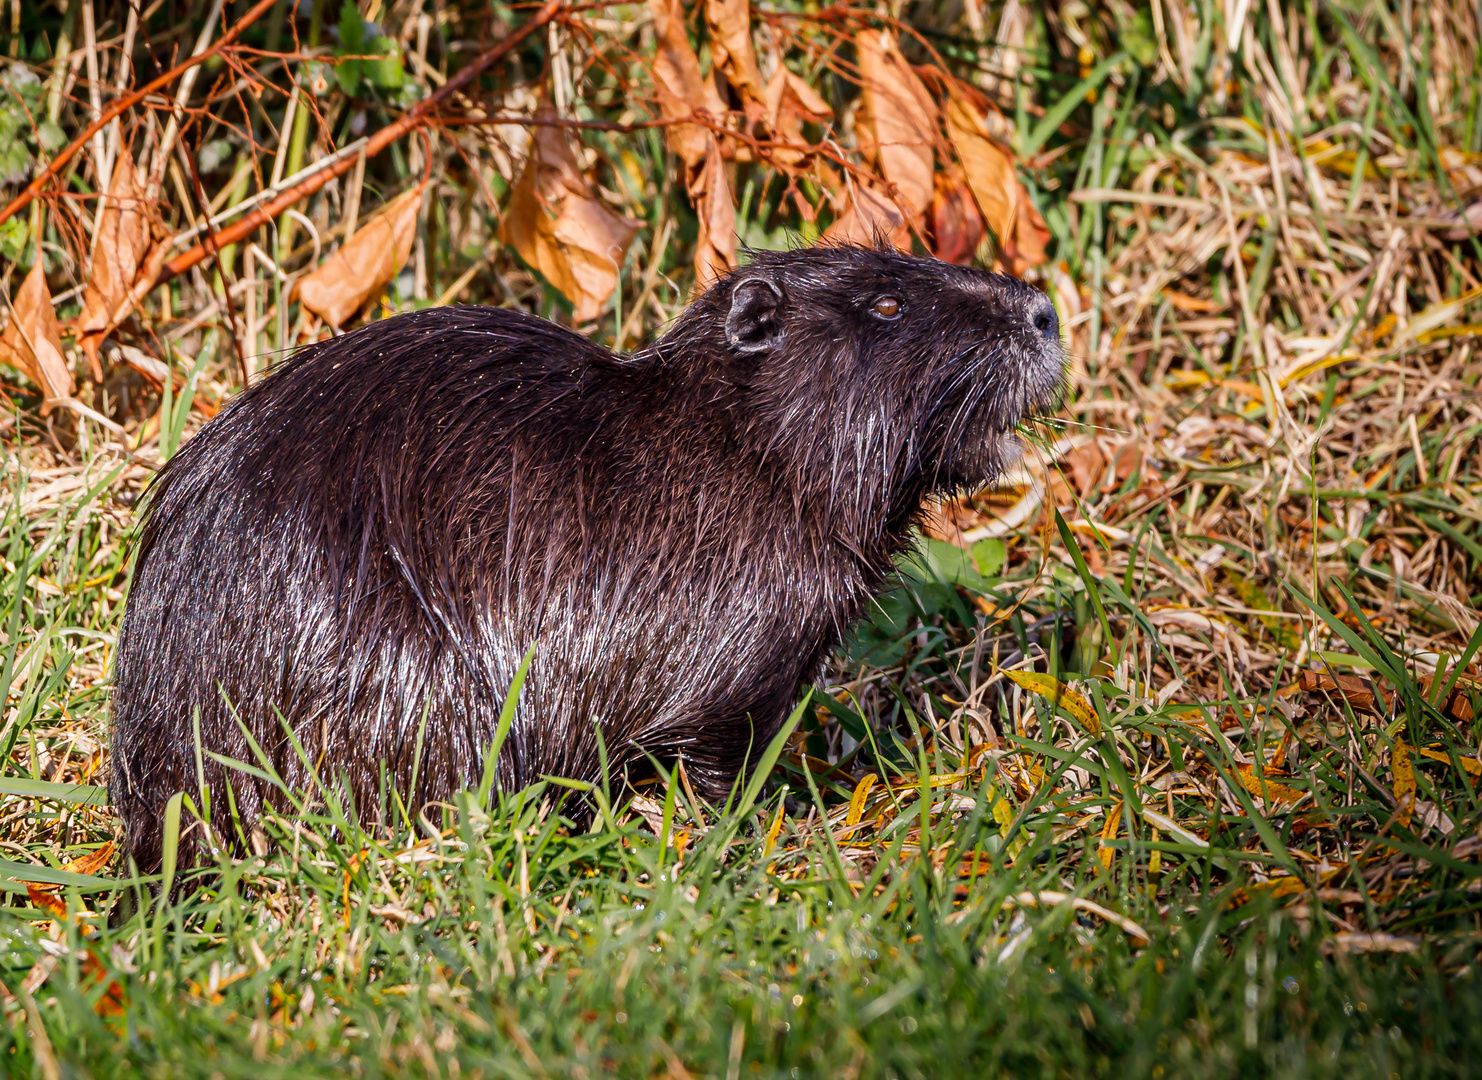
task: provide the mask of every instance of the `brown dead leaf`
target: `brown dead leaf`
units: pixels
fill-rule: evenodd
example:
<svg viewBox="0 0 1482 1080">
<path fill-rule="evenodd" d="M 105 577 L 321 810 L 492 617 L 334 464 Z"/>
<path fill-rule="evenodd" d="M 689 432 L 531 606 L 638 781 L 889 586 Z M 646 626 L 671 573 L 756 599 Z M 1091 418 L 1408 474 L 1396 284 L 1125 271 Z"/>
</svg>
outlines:
<svg viewBox="0 0 1482 1080">
<path fill-rule="evenodd" d="M 1301 689 L 1307 691 L 1335 692 L 1342 696 L 1352 707 L 1366 711 L 1375 712 L 1388 708 L 1388 699 L 1376 685 L 1367 679 L 1353 676 L 1331 675 L 1324 671 L 1304 670 L 1299 673 L 1298 682 Z"/>
<path fill-rule="evenodd" d="M 95 379 L 102 380 L 97 351 L 105 338 L 133 305 L 132 289 L 144 273 L 152 281 L 157 271 L 158 258 L 150 257 L 158 245 L 155 234 L 158 221 L 157 202 L 149 199 L 145 186 L 137 174 L 131 154 L 124 148 L 111 176 L 109 190 L 102 202 L 98 238 L 90 265 L 78 325 L 78 342 L 88 356 Z"/>
<path fill-rule="evenodd" d="M 59 328 L 39 257 L 13 298 L 11 317 L 0 339 L 0 361 L 20 370 L 43 391 L 42 415 L 47 415 L 56 402 L 72 397 L 74 383 L 63 353 Z"/>
<path fill-rule="evenodd" d="M 665 119 L 674 120 L 689 117 L 697 111 L 705 111 L 718 121 L 727 111 L 711 81 L 701 76 L 698 58 L 688 39 L 684 13 L 680 0 L 648 0 L 658 42 L 652 69 L 653 80 L 661 112 Z M 690 123 L 671 123 L 666 129 L 669 146 L 690 170 L 698 169 L 704 162 L 712 135 L 704 125 Z"/>
<path fill-rule="evenodd" d="M 931 208 L 931 220 L 935 254 L 942 261 L 963 265 L 970 263 L 984 235 L 984 226 L 980 213 L 960 171 L 956 167 L 936 173 L 936 189 Z"/>
<path fill-rule="evenodd" d="M 364 225 L 319 267 L 300 281 L 298 290 L 302 304 L 336 329 L 348 321 L 370 300 L 379 294 L 401 269 L 410 255 L 423 189 L 420 185 L 395 198 L 383 212 Z"/>
<path fill-rule="evenodd" d="M 872 246 L 884 240 L 901 249 L 910 249 L 910 232 L 908 224 L 895 202 L 874 188 L 857 182 L 851 188 L 847 207 L 823 234 L 826 240 Z"/>
<path fill-rule="evenodd" d="M 855 38 L 860 70 L 861 102 L 858 136 L 860 150 L 875 160 L 883 176 L 895 185 L 905 208 L 914 216 L 925 212 L 933 196 L 934 151 L 938 110 L 932 97 L 898 49 L 892 36 L 885 31 L 863 30 Z"/>
<path fill-rule="evenodd" d="M 753 124 L 769 114 L 764 84 L 757 63 L 750 31 L 750 0 L 705 0 L 704 13 L 710 33 L 711 52 L 714 69 L 722 72 L 742 97 L 748 118 Z"/>
<path fill-rule="evenodd" d="M 712 136 L 703 166 L 696 173 L 688 193 L 697 213 L 699 228 L 694 261 L 697 289 L 703 288 L 737 264 L 735 212 L 720 145 Z"/>
<path fill-rule="evenodd" d="M 987 223 L 1001 247 L 1012 237 L 1018 222 L 1018 207 L 1022 192 L 1010 154 L 989 137 L 986 117 L 971 101 L 959 94 L 952 94 L 945 109 L 948 131 L 967 180 Z"/>
<path fill-rule="evenodd" d="M 552 125 L 535 126 L 525 168 L 514 188 L 501 230 L 501 238 L 575 305 L 575 320 L 581 322 L 596 318 L 617 285 L 618 271 L 629 244 L 642 223 L 614 213 L 596 198 L 574 155 L 564 130 Z M 547 103 L 538 108 L 536 117 L 547 118 L 555 115 Z"/>
<path fill-rule="evenodd" d="M 765 104 L 770 126 L 776 142 L 803 147 L 808 145 L 803 133 L 802 124 L 806 121 L 822 122 L 833 119 L 833 112 L 827 102 L 803 80 L 781 64 L 765 87 Z M 788 168 L 795 166 L 807 156 L 805 150 L 773 147 L 770 158 L 781 167 Z"/>
<path fill-rule="evenodd" d="M 1067 475 L 1082 498 L 1088 498 L 1105 471 L 1107 462 L 1105 456 L 1094 441 L 1081 446 L 1074 447 L 1062 456 L 1060 460 L 1061 467 Z"/>
</svg>

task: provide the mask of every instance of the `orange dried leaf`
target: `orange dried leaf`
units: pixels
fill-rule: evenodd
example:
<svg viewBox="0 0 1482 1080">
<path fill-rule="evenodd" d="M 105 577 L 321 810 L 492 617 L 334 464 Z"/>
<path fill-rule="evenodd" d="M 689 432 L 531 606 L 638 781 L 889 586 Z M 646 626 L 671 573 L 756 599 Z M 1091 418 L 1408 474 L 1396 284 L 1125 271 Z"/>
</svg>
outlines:
<svg viewBox="0 0 1482 1080">
<path fill-rule="evenodd" d="M 32 883 L 27 883 L 26 887 L 28 896 L 33 906 L 45 912 L 60 921 L 65 921 L 68 916 L 67 906 L 59 897 L 42 886 Z"/>
<path fill-rule="evenodd" d="M 697 288 L 703 288 L 737 264 L 737 244 L 735 213 L 721 149 L 717 141 L 712 136 L 708 153 L 689 190 L 689 195 L 697 213 L 699 228 L 694 259 Z"/>
<path fill-rule="evenodd" d="M 780 64 L 766 86 L 764 91 L 767 114 L 775 142 L 789 144 L 801 149 L 774 146 L 770 152 L 771 160 L 785 168 L 794 166 L 803 160 L 808 143 L 804 137 L 802 125 L 806 121 L 824 122 L 833 118 L 833 110 L 807 83 L 784 66 Z"/>
<path fill-rule="evenodd" d="M 1018 204 L 1018 222 L 1013 235 L 1013 241 L 1003 244 L 1003 257 L 1011 273 L 1020 276 L 1031 267 L 1042 265 L 1049 259 L 1046 248 L 1051 236 L 1049 230 L 1041 214 L 1021 188 L 1021 197 Z"/>
<path fill-rule="evenodd" d="M 934 242 L 933 249 L 938 259 L 957 264 L 970 264 L 984 233 L 983 221 L 972 196 L 966 187 L 959 170 L 937 172 L 936 189 L 931 208 L 931 219 Z"/>
<path fill-rule="evenodd" d="M 872 187 L 857 183 L 852 186 L 850 199 L 845 210 L 825 231 L 825 238 L 832 241 L 871 245 L 883 240 L 905 250 L 910 247 L 910 232 L 905 219 L 900 210 L 892 200 Z"/>
<path fill-rule="evenodd" d="M 420 185 L 393 200 L 383 212 L 362 227 L 319 267 L 299 282 L 299 296 L 304 306 L 333 326 L 339 327 L 350 319 L 370 300 L 379 294 L 401 269 L 410 255 L 423 189 Z"/>
<path fill-rule="evenodd" d="M 757 63 L 750 31 L 750 0 L 706 0 L 704 7 L 705 19 L 710 32 L 711 53 L 714 68 L 722 72 L 746 102 L 748 115 L 753 121 L 765 112 L 765 88 Z"/>
<path fill-rule="evenodd" d="M 158 270 L 158 259 L 149 258 L 155 248 L 154 228 L 158 218 L 157 201 L 151 200 L 136 171 L 131 154 L 125 146 L 111 175 L 108 193 L 102 200 L 97 242 L 92 257 L 78 325 L 78 342 L 88 356 L 97 377 L 101 377 L 97 356 L 102 341 L 133 306 L 133 288 L 144 274 L 152 281 Z"/>
<path fill-rule="evenodd" d="M 861 85 L 860 150 L 875 159 L 883 176 L 894 184 L 907 211 L 918 216 L 928 208 L 933 195 L 934 151 L 938 111 L 931 95 L 900 52 L 892 37 L 884 31 L 866 30 L 856 35 Z"/>
<path fill-rule="evenodd" d="M 41 262 L 39 258 L 13 297 L 11 318 L 0 338 L 0 361 L 16 368 L 37 384 L 43 393 L 42 414 L 49 413 L 55 402 L 72 397 L 74 383 L 62 349 L 60 332 Z"/>
<path fill-rule="evenodd" d="M 987 224 L 1002 247 L 1011 240 L 1017 227 L 1022 188 L 1015 173 L 1012 157 L 989 137 L 985 116 L 965 97 L 954 94 L 947 100 L 946 113 L 948 131 L 970 187 Z"/>
<path fill-rule="evenodd" d="M 595 318 L 615 289 L 624 255 L 641 222 L 615 214 L 597 199 L 579 167 L 563 130 L 550 124 L 535 127 L 525 168 L 516 184 L 502 225 L 501 238 L 575 305 L 575 319 L 580 323 Z M 538 117 L 552 117 L 554 112 L 546 104 L 536 112 Z"/>
<path fill-rule="evenodd" d="M 688 39 L 683 8 L 678 0 L 648 0 L 658 42 L 652 69 L 653 80 L 662 116 L 669 120 L 684 119 L 698 110 L 708 111 L 718 121 L 727 111 L 712 82 L 701 76 L 698 58 Z M 692 123 L 672 123 L 667 128 L 668 146 L 693 170 L 703 164 L 712 135 L 706 127 Z"/>
<path fill-rule="evenodd" d="M 115 846 L 113 841 L 108 841 L 93 851 L 64 865 L 63 869 L 68 872 L 76 873 L 82 875 L 93 875 L 106 866 L 114 853 Z"/>
</svg>

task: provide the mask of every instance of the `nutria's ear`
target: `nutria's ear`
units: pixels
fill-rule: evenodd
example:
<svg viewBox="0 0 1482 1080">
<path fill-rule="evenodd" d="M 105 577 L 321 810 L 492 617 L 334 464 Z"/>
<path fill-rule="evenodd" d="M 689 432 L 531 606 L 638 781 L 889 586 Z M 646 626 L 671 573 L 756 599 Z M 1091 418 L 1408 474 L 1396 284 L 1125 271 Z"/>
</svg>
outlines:
<svg viewBox="0 0 1482 1080">
<path fill-rule="evenodd" d="M 775 348 L 782 343 L 784 335 L 782 290 L 769 278 L 761 276 L 748 276 L 737 281 L 732 287 L 730 308 L 725 325 L 727 341 L 738 353 L 755 353 Z"/>
</svg>

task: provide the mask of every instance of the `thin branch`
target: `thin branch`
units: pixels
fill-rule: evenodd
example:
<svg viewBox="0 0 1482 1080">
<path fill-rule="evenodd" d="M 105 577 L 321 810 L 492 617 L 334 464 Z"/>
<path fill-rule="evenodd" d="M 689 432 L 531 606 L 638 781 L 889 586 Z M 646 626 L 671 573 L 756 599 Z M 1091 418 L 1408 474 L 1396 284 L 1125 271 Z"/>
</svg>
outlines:
<svg viewBox="0 0 1482 1080">
<path fill-rule="evenodd" d="M 260 0 L 213 45 L 202 52 L 194 55 L 141 88 L 115 100 L 66 147 L 58 153 L 38 176 L 0 212 L 0 225 L 40 195 L 47 185 L 60 174 L 70 160 L 91 138 L 94 133 L 159 89 L 169 85 L 188 71 L 224 50 L 253 22 L 275 4 L 278 0 Z"/>
<path fill-rule="evenodd" d="M 564 0 L 547 0 L 529 20 L 448 80 L 446 84 L 393 123 L 378 131 L 367 140 L 363 153 L 369 159 L 434 116 L 437 110 L 463 88 L 504 57 L 533 33 L 564 12 Z M 239 221 L 167 262 L 153 285 L 159 285 L 170 280 L 209 257 L 213 246 L 236 243 L 295 204 L 354 167 L 358 155 L 345 157 L 299 182 L 268 203 L 259 206 Z"/>
</svg>

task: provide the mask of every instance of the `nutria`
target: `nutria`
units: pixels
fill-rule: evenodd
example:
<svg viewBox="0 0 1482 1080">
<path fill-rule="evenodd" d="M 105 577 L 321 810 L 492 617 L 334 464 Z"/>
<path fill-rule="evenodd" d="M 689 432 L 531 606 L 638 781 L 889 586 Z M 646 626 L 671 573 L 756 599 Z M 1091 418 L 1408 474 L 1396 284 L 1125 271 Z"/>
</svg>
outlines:
<svg viewBox="0 0 1482 1080">
<path fill-rule="evenodd" d="M 983 483 L 1017 455 L 1016 424 L 1057 397 L 1065 364 L 1054 307 L 1040 291 L 1012 278 L 870 247 L 828 246 L 760 253 L 707 289 L 651 347 L 617 356 L 565 328 L 520 312 L 472 306 L 415 311 L 303 349 L 207 423 L 152 483 L 116 658 L 111 791 L 124 824 L 126 850 L 146 872 L 160 864 L 160 813 L 173 792 L 197 792 L 197 761 L 211 790 L 215 832 L 236 845 L 225 785 L 249 828 L 273 790 L 211 755 L 259 765 L 244 728 L 290 786 L 309 781 L 285 723 L 324 779 L 342 778 L 362 812 L 381 805 L 381 772 L 405 794 L 425 724 L 413 798 L 425 802 L 477 783 L 508 686 L 527 650 L 535 651 L 496 779 L 508 791 L 547 775 L 600 780 L 598 724 L 614 777 L 627 764 L 682 756 L 692 785 L 707 798 L 722 795 L 770 738 L 906 546 L 926 495 Z M 201 756 L 192 737 L 198 709 Z"/>
</svg>

